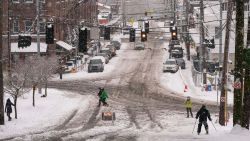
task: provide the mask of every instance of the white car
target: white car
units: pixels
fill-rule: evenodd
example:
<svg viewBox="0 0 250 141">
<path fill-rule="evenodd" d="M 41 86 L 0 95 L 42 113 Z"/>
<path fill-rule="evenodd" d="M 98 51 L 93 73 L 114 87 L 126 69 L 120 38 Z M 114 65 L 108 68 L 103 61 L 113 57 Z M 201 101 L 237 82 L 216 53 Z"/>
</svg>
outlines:
<svg viewBox="0 0 250 141">
<path fill-rule="evenodd" d="M 140 42 L 136 42 L 134 48 L 136 50 L 144 50 L 145 48 L 145 47 L 144 43 Z"/>
<path fill-rule="evenodd" d="M 67 61 L 65 65 L 64 66 L 65 72 L 71 72 L 74 67 L 74 62 L 72 61 Z"/>
<path fill-rule="evenodd" d="M 179 66 L 176 60 L 174 59 L 167 59 L 163 64 L 163 72 L 171 72 L 176 73 L 178 71 L 179 67 Z"/>
</svg>

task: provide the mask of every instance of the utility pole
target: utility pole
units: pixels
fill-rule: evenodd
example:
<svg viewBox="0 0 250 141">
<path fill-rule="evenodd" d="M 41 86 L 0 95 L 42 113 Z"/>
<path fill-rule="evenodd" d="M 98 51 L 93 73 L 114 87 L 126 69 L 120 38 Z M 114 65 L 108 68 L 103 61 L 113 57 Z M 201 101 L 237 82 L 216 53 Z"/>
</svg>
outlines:
<svg viewBox="0 0 250 141">
<path fill-rule="evenodd" d="M 8 16 L 8 22 L 7 20 L 8 24 L 7 22 L 8 26 L 8 33 L 7 31 L 8 35 L 7 39 L 8 37 L 8 63 L 7 70 L 8 68 L 7 72 L 8 70 L 8 76 L 12 75 L 11 74 L 11 40 L 10 33 L 11 35 L 10 24 L 11 19 L 10 12 L 10 3 L 12 3 L 8 0 L 8 4 L 7 2 L 8 6 L 7 10 Z"/>
<path fill-rule="evenodd" d="M 2 62 L 2 48 L 3 50 L 2 44 L 3 46 L 2 41 L 2 32 L 3 28 L 2 30 L 3 26 L 2 28 L 3 15 L 2 4 L 3 6 L 3 1 L 0 1 L 0 22 L 1 20 L 0 25 L 0 37 L 1 35 L 0 42 L 0 125 L 4 125 L 4 102 L 3 104 L 4 99 L 3 84 L 3 77 L 2 64 L 3 60 Z"/>
<path fill-rule="evenodd" d="M 229 0 L 228 3 L 227 17 L 226 26 L 225 44 L 224 51 L 223 72 L 222 70 L 222 85 L 220 101 L 220 105 L 219 120 L 220 125 L 221 125 L 225 126 L 226 124 L 227 111 L 226 107 L 227 103 L 227 78 L 228 66 L 228 62 L 229 44 L 230 34 L 231 24 L 233 8 L 233 4 L 232 0 Z M 245 23 L 243 22 L 242 22 L 243 24 Z M 237 24 L 236 27 L 237 29 Z M 243 27 L 244 29 L 244 24 Z M 237 110 L 239 110 L 238 108 Z M 244 8 L 243 9 L 244 11 Z"/>
<path fill-rule="evenodd" d="M 219 27 L 220 25 L 219 30 L 220 28 L 219 37 L 219 65 L 223 64 L 222 63 L 222 32 L 223 34 L 222 28 L 223 30 L 222 25 L 222 17 L 223 19 L 222 15 L 223 17 L 222 13 L 222 9 L 223 11 L 222 6 L 222 0 L 220 0 L 220 22 L 218 23 L 220 23 Z M 222 75 L 219 75 L 219 79 L 221 76 Z"/>
<path fill-rule="evenodd" d="M 125 0 L 122 0 L 122 12 L 123 18 L 122 16 L 123 22 L 123 27 L 126 27 L 126 17 L 125 4 Z"/>
<path fill-rule="evenodd" d="M 36 0 L 36 5 L 37 19 L 37 27 L 36 25 L 37 30 L 36 28 L 37 34 L 37 54 L 40 55 L 40 0 Z"/>
<path fill-rule="evenodd" d="M 201 50 L 200 54 L 202 54 L 200 58 L 200 61 L 202 61 L 202 66 L 201 69 L 202 67 L 201 71 L 203 72 L 203 84 L 206 84 L 207 83 L 206 72 L 206 47 L 204 45 L 204 24 L 203 26 L 204 18 L 204 9 L 203 0 L 200 0 L 200 49 L 201 47 L 200 52 Z"/>
<path fill-rule="evenodd" d="M 243 74 L 243 67 L 242 62 L 244 61 L 242 57 L 243 56 L 244 42 L 244 0 L 237 0 L 236 3 L 236 19 L 235 44 L 235 80 L 240 78 L 242 85 L 243 80 L 242 76 Z M 235 89 L 234 92 L 234 103 L 233 123 L 234 125 L 239 124 L 239 126 L 242 122 L 242 111 L 243 113 L 242 104 L 242 89 Z"/>
<path fill-rule="evenodd" d="M 186 26 L 186 33 L 187 31 L 186 38 L 186 42 L 187 56 L 187 60 L 190 61 L 190 45 L 189 30 L 189 0 L 185 0 L 186 8 L 185 12 Z"/>
</svg>

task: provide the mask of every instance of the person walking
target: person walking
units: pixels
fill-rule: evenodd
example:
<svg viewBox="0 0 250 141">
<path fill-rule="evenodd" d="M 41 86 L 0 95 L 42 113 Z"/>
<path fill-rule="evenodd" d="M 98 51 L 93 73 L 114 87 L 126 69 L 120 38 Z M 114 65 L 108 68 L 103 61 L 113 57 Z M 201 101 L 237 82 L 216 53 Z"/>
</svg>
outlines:
<svg viewBox="0 0 250 141">
<path fill-rule="evenodd" d="M 200 118 L 199 119 L 199 122 L 197 131 L 198 135 L 200 134 L 202 125 L 203 124 L 205 128 L 206 132 L 207 135 L 209 133 L 208 128 L 209 128 L 207 122 L 207 117 L 211 122 L 212 120 L 210 116 L 210 112 L 207 110 L 205 105 L 203 104 L 199 111 L 198 111 L 196 115 L 196 119 Z"/>
<path fill-rule="evenodd" d="M 14 106 L 14 105 L 9 98 L 8 98 L 6 102 L 5 111 L 6 112 L 8 117 L 8 121 L 12 121 L 10 120 L 12 119 L 10 115 L 12 112 L 12 106 Z"/>
<path fill-rule="evenodd" d="M 193 119 L 192 106 L 192 102 L 189 96 L 188 96 L 184 104 L 185 104 L 186 109 L 187 113 L 187 118 L 189 118 L 189 112 L 190 114 Z"/>
<path fill-rule="evenodd" d="M 107 102 L 106 101 L 107 97 L 108 99 L 108 94 L 104 89 L 103 87 L 102 89 L 102 93 L 101 91 L 100 99 L 103 104 L 103 106 L 108 106 Z"/>
<path fill-rule="evenodd" d="M 102 95 L 103 88 L 99 88 L 98 96 L 99 98 L 99 102 L 98 106 L 100 107 L 102 102 L 101 97 L 101 93 Z"/>
</svg>

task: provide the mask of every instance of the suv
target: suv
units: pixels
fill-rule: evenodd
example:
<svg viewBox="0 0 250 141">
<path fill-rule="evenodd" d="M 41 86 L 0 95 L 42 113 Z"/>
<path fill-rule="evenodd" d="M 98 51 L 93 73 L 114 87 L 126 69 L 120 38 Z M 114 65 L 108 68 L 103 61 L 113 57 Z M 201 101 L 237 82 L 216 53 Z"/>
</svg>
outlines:
<svg viewBox="0 0 250 141">
<path fill-rule="evenodd" d="M 176 60 L 174 59 L 167 59 L 163 64 L 163 72 L 171 72 L 176 73 L 178 71 L 179 67 Z"/>
<path fill-rule="evenodd" d="M 180 69 L 185 69 L 186 67 L 185 60 L 182 58 L 176 58 L 177 64 L 182 68 Z"/>
<path fill-rule="evenodd" d="M 180 41 L 178 40 L 170 40 L 169 45 L 169 50 L 171 50 L 174 46 L 179 45 L 180 45 Z"/>
<path fill-rule="evenodd" d="M 102 63 L 104 63 L 102 59 L 96 56 L 97 57 L 93 57 L 92 60 L 91 58 L 88 64 L 88 73 L 93 72 L 103 72 L 104 70 L 104 64 Z"/>
</svg>

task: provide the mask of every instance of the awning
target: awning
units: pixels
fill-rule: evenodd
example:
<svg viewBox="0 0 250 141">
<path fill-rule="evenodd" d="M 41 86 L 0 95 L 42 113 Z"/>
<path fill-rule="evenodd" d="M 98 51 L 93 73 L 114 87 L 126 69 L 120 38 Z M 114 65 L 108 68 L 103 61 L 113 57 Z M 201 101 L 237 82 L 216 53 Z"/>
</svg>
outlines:
<svg viewBox="0 0 250 141">
<path fill-rule="evenodd" d="M 37 43 L 38 42 L 31 42 L 31 45 L 27 47 L 23 48 L 18 48 L 18 43 L 11 43 L 11 53 L 34 53 L 38 52 Z M 40 44 L 40 52 L 42 53 L 46 53 L 47 51 L 47 44 L 42 42 Z"/>
<path fill-rule="evenodd" d="M 73 47 L 67 43 L 63 41 L 57 41 L 56 44 L 62 47 L 63 48 L 64 48 L 69 51 L 75 48 L 76 47 Z"/>
</svg>

